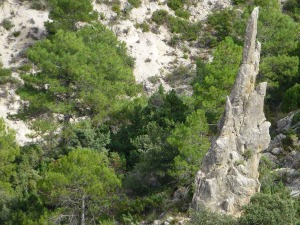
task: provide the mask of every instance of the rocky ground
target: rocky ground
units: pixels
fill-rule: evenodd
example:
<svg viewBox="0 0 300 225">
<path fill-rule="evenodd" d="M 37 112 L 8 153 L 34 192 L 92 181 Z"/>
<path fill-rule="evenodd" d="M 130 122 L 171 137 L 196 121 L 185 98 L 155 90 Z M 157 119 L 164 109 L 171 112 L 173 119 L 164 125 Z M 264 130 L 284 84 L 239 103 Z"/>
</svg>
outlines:
<svg viewBox="0 0 300 225">
<path fill-rule="evenodd" d="M 280 180 L 287 185 L 287 186 L 291 191 L 291 195 L 295 197 L 299 197 L 300 195 L 300 142 L 298 139 L 297 134 L 300 130 L 300 126 L 299 113 L 294 112 L 278 121 L 275 126 L 275 132 L 273 133 L 273 137 L 268 148 L 264 151 L 263 156 L 269 160 L 274 163 L 273 173 L 278 176 L 278 180 Z"/>
<path fill-rule="evenodd" d="M 119 18 L 116 13 L 112 11 L 111 6 L 104 4 L 100 4 L 94 3 L 94 9 L 103 14 L 102 22 L 113 30 L 117 36 L 119 40 L 124 41 L 128 48 L 129 53 L 136 61 L 134 72 L 137 81 L 144 84 L 146 91 L 151 92 L 157 88 L 157 83 L 162 83 L 167 90 L 171 88 L 164 80 L 165 76 L 173 71 L 178 65 L 189 66 L 192 70 L 195 66 L 194 59 L 204 52 L 205 54 L 205 49 L 201 49 L 188 42 L 182 43 L 178 46 L 173 47 L 168 44 L 171 38 L 171 34 L 167 28 L 163 26 L 157 26 L 151 19 L 152 15 L 156 10 L 163 9 L 169 12 L 169 14 L 174 15 L 174 11 L 169 8 L 166 0 L 153 1 L 147 0 L 143 0 L 141 6 L 137 8 L 133 8 L 130 12 L 128 16 Z M 217 1 L 201 0 L 186 8 L 191 14 L 190 21 L 200 21 L 205 19 L 212 10 L 225 8 L 230 6 L 230 0 Z M 149 32 L 144 32 L 136 25 L 146 23 L 150 26 Z M 125 11 L 129 4 L 126 0 L 121 0 L 121 11 Z M 186 48 L 188 49 L 189 57 L 184 57 Z M 153 82 L 153 80 L 159 80 L 159 82 Z"/>
<path fill-rule="evenodd" d="M 0 61 L 5 68 L 10 68 L 14 71 L 12 76 L 19 77 L 16 68 L 20 66 L 26 60 L 24 57 L 24 52 L 31 44 L 45 36 L 44 22 L 48 20 L 48 12 L 35 10 L 30 8 L 30 2 L 24 2 L 22 3 L 16 0 L 6 0 L 0 8 L 0 19 L 1 23 L 0 30 Z M 10 85 L 0 86 L 0 116 L 5 120 L 8 125 L 16 131 L 16 138 L 21 145 L 32 140 L 26 136 L 31 133 L 30 131 L 24 122 L 12 120 L 8 119 L 9 115 L 12 115 L 16 113 L 21 104 L 19 96 L 16 95 L 14 87 Z"/>
</svg>

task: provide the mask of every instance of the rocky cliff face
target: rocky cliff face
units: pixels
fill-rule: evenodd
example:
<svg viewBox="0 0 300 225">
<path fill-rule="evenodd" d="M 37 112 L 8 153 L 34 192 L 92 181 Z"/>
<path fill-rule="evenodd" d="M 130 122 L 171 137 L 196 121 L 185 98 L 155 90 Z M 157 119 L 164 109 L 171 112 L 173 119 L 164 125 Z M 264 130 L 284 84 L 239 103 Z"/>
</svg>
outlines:
<svg viewBox="0 0 300 225">
<path fill-rule="evenodd" d="M 300 195 L 300 141 L 298 137 L 300 130 L 300 123 L 299 119 L 300 111 L 295 112 L 291 113 L 277 122 L 275 127 L 277 128 L 273 130 L 275 136 L 271 141 L 269 147 L 262 153 L 265 159 L 269 160 L 273 163 L 273 167 L 272 174 L 276 176 L 276 180 L 283 182 L 286 187 L 290 190 L 290 195 L 293 197 L 299 197 Z"/>
<path fill-rule="evenodd" d="M 193 200 L 193 204 L 198 210 L 202 207 L 207 207 L 214 211 L 239 216 L 243 205 L 249 203 L 251 196 L 260 190 L 260 185 L 258 178 L 258 166 L 261 155 L 261 151 L 267 148 L 270 141 L 269 131 L 270 123 L 266 121 L 263 109 L 267 83 L 261 83 L 255 89 L 255 81 L 259 70 L 260 48 L 260 43 L 256 41 L 258 12 L 258 8 L 255 8 L 248 23 L 242 63 L 239 70 L 235 83 L 230 95 L 227 99 L 225 112 L 220 125 L 219 135 L 212 145 L 208 153 L 205 157 L 201 169 L 196 176 L 196 188 Z"/>
</svg>

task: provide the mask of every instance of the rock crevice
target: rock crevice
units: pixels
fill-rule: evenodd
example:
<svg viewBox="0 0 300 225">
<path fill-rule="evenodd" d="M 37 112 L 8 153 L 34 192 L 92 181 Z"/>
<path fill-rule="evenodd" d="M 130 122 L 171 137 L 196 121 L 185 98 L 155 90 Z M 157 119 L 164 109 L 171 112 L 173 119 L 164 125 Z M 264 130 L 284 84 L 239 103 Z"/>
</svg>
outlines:
<svg viewBox="0 0 300 225">
<path fill-rule="evenodd" d="M 207 207 L 211 210 L 228 214 L 239 216 L 243 206 L 249 202 L 252 195 L 259 191 L 260 185 L 258 178 L 258 168 L 261 152 L 268 147 L 270 140 L 269 130 L 270 124 L 266 119 L 263 110 L 267 84 L 262 83 L 255 87 L 256 77 L 259 71 L 260 49 L 260 43 L 256 41 L 257 30 L 258 8 L 254 8 L 248 23 L 242 61 L 234 86 L 230 94 L 227 98 L 225 112 L 219 127 L 219 135 L 204 158 L 202 166 L 196 177 L 196 188 L 193 200 L 193 204 L 195 208 Z"/>
</svg>

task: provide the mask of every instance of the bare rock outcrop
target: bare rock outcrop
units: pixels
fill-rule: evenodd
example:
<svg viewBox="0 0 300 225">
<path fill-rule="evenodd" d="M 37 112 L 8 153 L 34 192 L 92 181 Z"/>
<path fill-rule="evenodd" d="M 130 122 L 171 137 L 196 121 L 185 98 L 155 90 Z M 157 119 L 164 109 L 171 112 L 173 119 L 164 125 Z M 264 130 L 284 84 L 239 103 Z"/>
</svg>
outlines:
<svg viewBox="0 0 300 225">
<path fill-rule="evenodd" d="M 260 188 L 258 168 L 261 152 L 268 147 L 270 140 L 269 129 L 270 123 L 266 121 L 263 109 L 267 83 L 262 83 L 255 87 L 255 83 L 259 68 L 260 50 L 260 43 L 256 41 L 257 27 L 257 22 L 259 9 L 255 8 L 252 13 L 248 23 L 242 61 L 235 83 L 230 95 L 227 99 L 225 112 L 220 124 L 219 134 L 205 157 L 200 171 L 198 171 L 196 178 L 196 188 L 193 200 L 193 204 L 196 209 L 201 209 L 201 207 L 206 207 L 214 211 L 239 216 L 244 205 L 248 204 L 252 195 L 259 191 Z"/>
</svg>

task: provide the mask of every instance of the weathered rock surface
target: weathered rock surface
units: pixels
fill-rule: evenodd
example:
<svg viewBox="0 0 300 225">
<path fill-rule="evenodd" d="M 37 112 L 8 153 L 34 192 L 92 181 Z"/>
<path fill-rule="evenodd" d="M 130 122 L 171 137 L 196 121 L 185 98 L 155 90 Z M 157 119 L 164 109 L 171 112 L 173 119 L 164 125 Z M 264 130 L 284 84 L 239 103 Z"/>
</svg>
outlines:
<svg viewBox="0 0 300 225">
<path fill-rule="evenodd" d="M 220 125 L 219 137 L 213 142 L 211 147 L 204 159 L 201 169 L 198 173 L 196 179 L 196 188 L 193 200 L 193 204 L 195 208 L 207 207 L 214 211 L 220 212 L 236 216 L 239 216 L 243 205 L 249 203 L 251 196 L 260 190 L 260 185 L 258 178 L 258 168 L 261 152 L 268 147 L 270 140 L 269 130 L 270 124 L 266 119 L 263 110 L 267 83 L 261 83 L 255 89 L 255 81 L 259 70 L 260 48 L 260 43 L 256 41 L 258 12 L 258 8 L 254 8 L 248 23 L 242 62 L 233 88 L 230 95 L 227 99 L 225 112 Z"/>
<path fill-rule="evenodd" d="M 289 115 L 283 118 L 278 121 L 277 122 L 277 127 L 276 131 L 280 133 L 280 132 L 284 132 L 289 130 L 291 128 L 292 124 L 292 119 L 293 121 L 294 114 L 290 114 L 292 115 Z"/>
<path fill-rule="evenodd" d="M 299 122 L 293 121 L 293 118 L 297 112 L 294 112 L 289 114 L 285 117 L 279 120 L 276 125 L 276 130 L 274 131 L 276 135 L 271 141 L 268 148 L 264 151 L 263 156 L 269 159 L 274 163 L 274 167 L 272 173 L 276 175 L 277 179 L 283 182 L 286 187 L 290 190 L 290 195 L 293 197 L 300 197 L 300 145 L 299 134 L 300 126 Z"/>
</svg>

